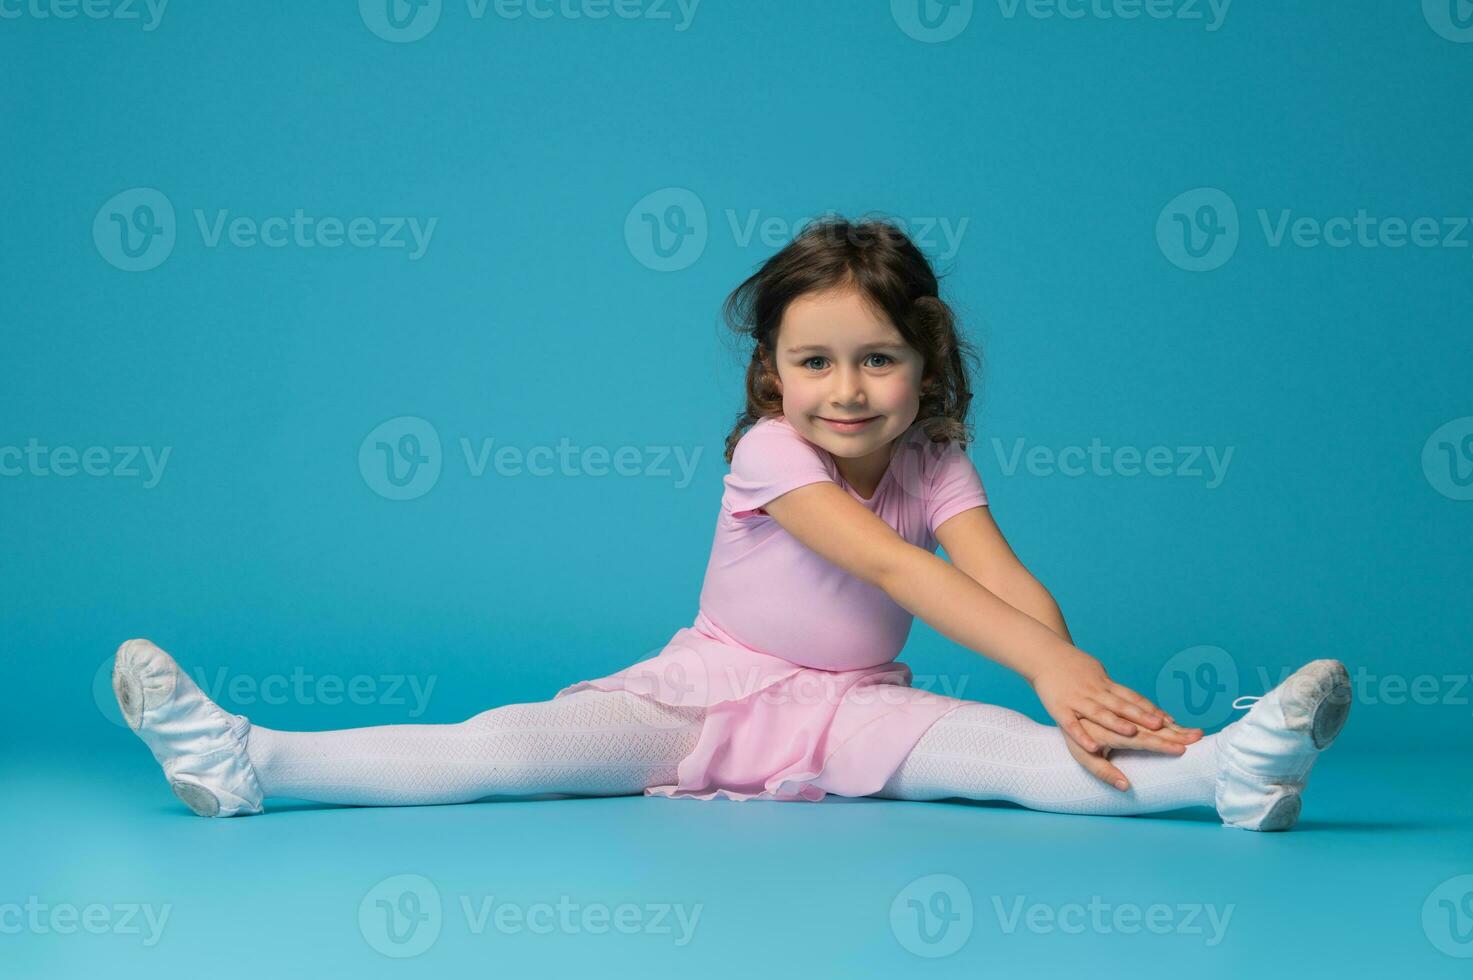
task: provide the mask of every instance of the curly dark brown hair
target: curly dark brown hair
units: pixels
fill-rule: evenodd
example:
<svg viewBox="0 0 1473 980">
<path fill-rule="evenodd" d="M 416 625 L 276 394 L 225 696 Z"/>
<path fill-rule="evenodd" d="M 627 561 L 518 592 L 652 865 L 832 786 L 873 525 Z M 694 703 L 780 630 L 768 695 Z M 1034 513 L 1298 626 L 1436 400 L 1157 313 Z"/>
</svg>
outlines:
<svg viewBox="0 0 1473 980">
<path fill-rule="evenodd" d="M 909 346 L 922 354 L 924 364 L 917 421 L 933 443 L 951 440 L 965 448 L 972 440 L 967 415 L 972 396 L 965 358 L 981 364 L 978 355 L 958 333 L 952 309 L 939 298 L 938 278 L 925 256 L 899 227 L 884 218 L 855 223 L 835 214 L 811 223 L 729 295 L 722 308 L 728 327 L 752 345 L 746 373 L 746 403 L 725 443 L 725 458 L 730 463 L 738 439 L 760 418 L 783 414 L 773 351 L 778 328 L 788 304 L 804 294 L 853 285 L 893 324 Z"/>
</svg>

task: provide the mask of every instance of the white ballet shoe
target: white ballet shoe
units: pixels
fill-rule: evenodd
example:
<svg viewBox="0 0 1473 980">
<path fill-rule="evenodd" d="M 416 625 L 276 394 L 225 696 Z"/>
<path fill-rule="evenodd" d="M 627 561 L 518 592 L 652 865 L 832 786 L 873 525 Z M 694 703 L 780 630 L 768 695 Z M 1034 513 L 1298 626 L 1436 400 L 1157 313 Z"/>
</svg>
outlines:
<svg viewBox="0 0 1473 980">
<path fill-rule="evenodd" d="M 125 641 L 115 654 L 112 684 L 124 719 L 149 748 L 165 773 L 173 792 L 196 814 L 209 817 L 261 813 L 263 795 L 247 753 L 245 739 L 250 727 L 247 717 L 228 713 L 210 700 L 169 655 L 144 638 Z"/>
<path fill-rule="evenodd" d="M 1281 831 L 1293 828 L 1301 812 L 1301 795 L 1318 754 L 1332 743 L 1347 719 L 1351 700 L 1348 672 L 1342 662 L 1322 658 L 1304 666 L 1263 697 L 1240 697 L 1232 703 L 1235 708 L 1251 706 L 1249 713 L 1218 734 L 1219 768 L 1215 788 L 1215 804 L 1225 826 L 1258 831 Z"/>
</svg>

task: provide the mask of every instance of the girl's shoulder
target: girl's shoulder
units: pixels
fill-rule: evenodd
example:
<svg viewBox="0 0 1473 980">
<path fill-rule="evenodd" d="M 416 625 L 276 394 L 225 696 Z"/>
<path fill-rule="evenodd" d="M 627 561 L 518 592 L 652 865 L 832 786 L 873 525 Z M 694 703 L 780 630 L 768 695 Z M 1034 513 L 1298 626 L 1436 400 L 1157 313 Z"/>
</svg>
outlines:
<svg viewBox="0 0 1473 980">
<path fill-rule="evenodd" d="M 733 450 L 732 466 L 736 467 L 738 455 L 753 456 L 760 452 L 786 447 L 808 456 L 821 457 L 824 451 L 803 437 L 783 415 L 761 417 L 740 436 Z"/>
<path fill-rule="evenodd" d="M 766 416 L 754 423 L 739 439 L 734 448 L 729 472 L 724 479 L 724 503 L 727 510 L 740 514 L 756 512 L 768 501 L 788 490 L 813 482 L 835 482 L 837 472 L 831 459 L 825 451 L 803 438 L 783 416 Z"/>
</svg>

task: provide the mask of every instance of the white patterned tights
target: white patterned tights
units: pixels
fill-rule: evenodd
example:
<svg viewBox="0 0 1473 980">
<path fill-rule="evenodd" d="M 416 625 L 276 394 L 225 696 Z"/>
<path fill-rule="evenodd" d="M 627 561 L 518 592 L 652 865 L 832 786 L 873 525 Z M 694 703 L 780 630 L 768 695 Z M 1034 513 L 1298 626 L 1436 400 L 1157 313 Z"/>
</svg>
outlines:
<svg viewBox="0 0 1473 980">
<path fill-rule="evenodd" d="M 264 794 L 337 804 L 388 805 L 455 803 L 502 795 L 562 794 L 604 796 L 638 794 L 649 786 L 675 783 L 677 763 L 695 748 L 705 709 L 670 707 L 636 694 L 586 689 L 558 699 L 493 708 L 456 725 L 398 725 L 319 732 L 286 732 L 251 726 L 247 749 Z M 968 701 L 933 724 L 876 796 L 904 800 L 970 799 L 1011 801 L 1033 809 L 1082 814 L 1135 814 L 1195 805 L 1212 806 L 1217 763 L 1216 736 L 1202 738 L 1179 757 L 1153 752 L 1117 750 L 1110 757 L 1133 783 L 1126 793 L 1101 783 L 1070 757 L 1058 728 L 1040 725 L 1010 708 Z"/>
</svg>

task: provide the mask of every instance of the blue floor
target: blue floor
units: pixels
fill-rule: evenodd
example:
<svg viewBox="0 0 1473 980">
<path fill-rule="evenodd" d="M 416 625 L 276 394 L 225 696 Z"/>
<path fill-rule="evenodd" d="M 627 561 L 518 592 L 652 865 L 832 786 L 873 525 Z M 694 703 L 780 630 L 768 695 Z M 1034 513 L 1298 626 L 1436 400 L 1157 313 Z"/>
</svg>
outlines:
<svg viewBox="0 0 1473 980">
<path fill-rule="evenodd" d="M 459 807 L 338 808 L 278 800 L 263 817 L 197 819 L 174 798 L 141 745 L 123 742 L 114 753 L 67 761 L 30 756 L 6 773 L 0 844 L 3 977 L 352 976 L 446 976 L 449 969 L 563 977 L 579 969 L 610 976 L 837 975 L 841 976 L 1098 977 L 1468 977 L 1473 963 L 1473 879 L 1442 883 L 1473 872 L 1473 761 L 1462 755 L 1339 753 L 1319 760 L 1298 829 L 1283 835 L 1223 829 L 1206 810 L 1127 818 L 1053 815 L 996 803 L 916 803 L 831 797 L 819 804 L 622 798 L 493 800 Z"/>
</svg>

